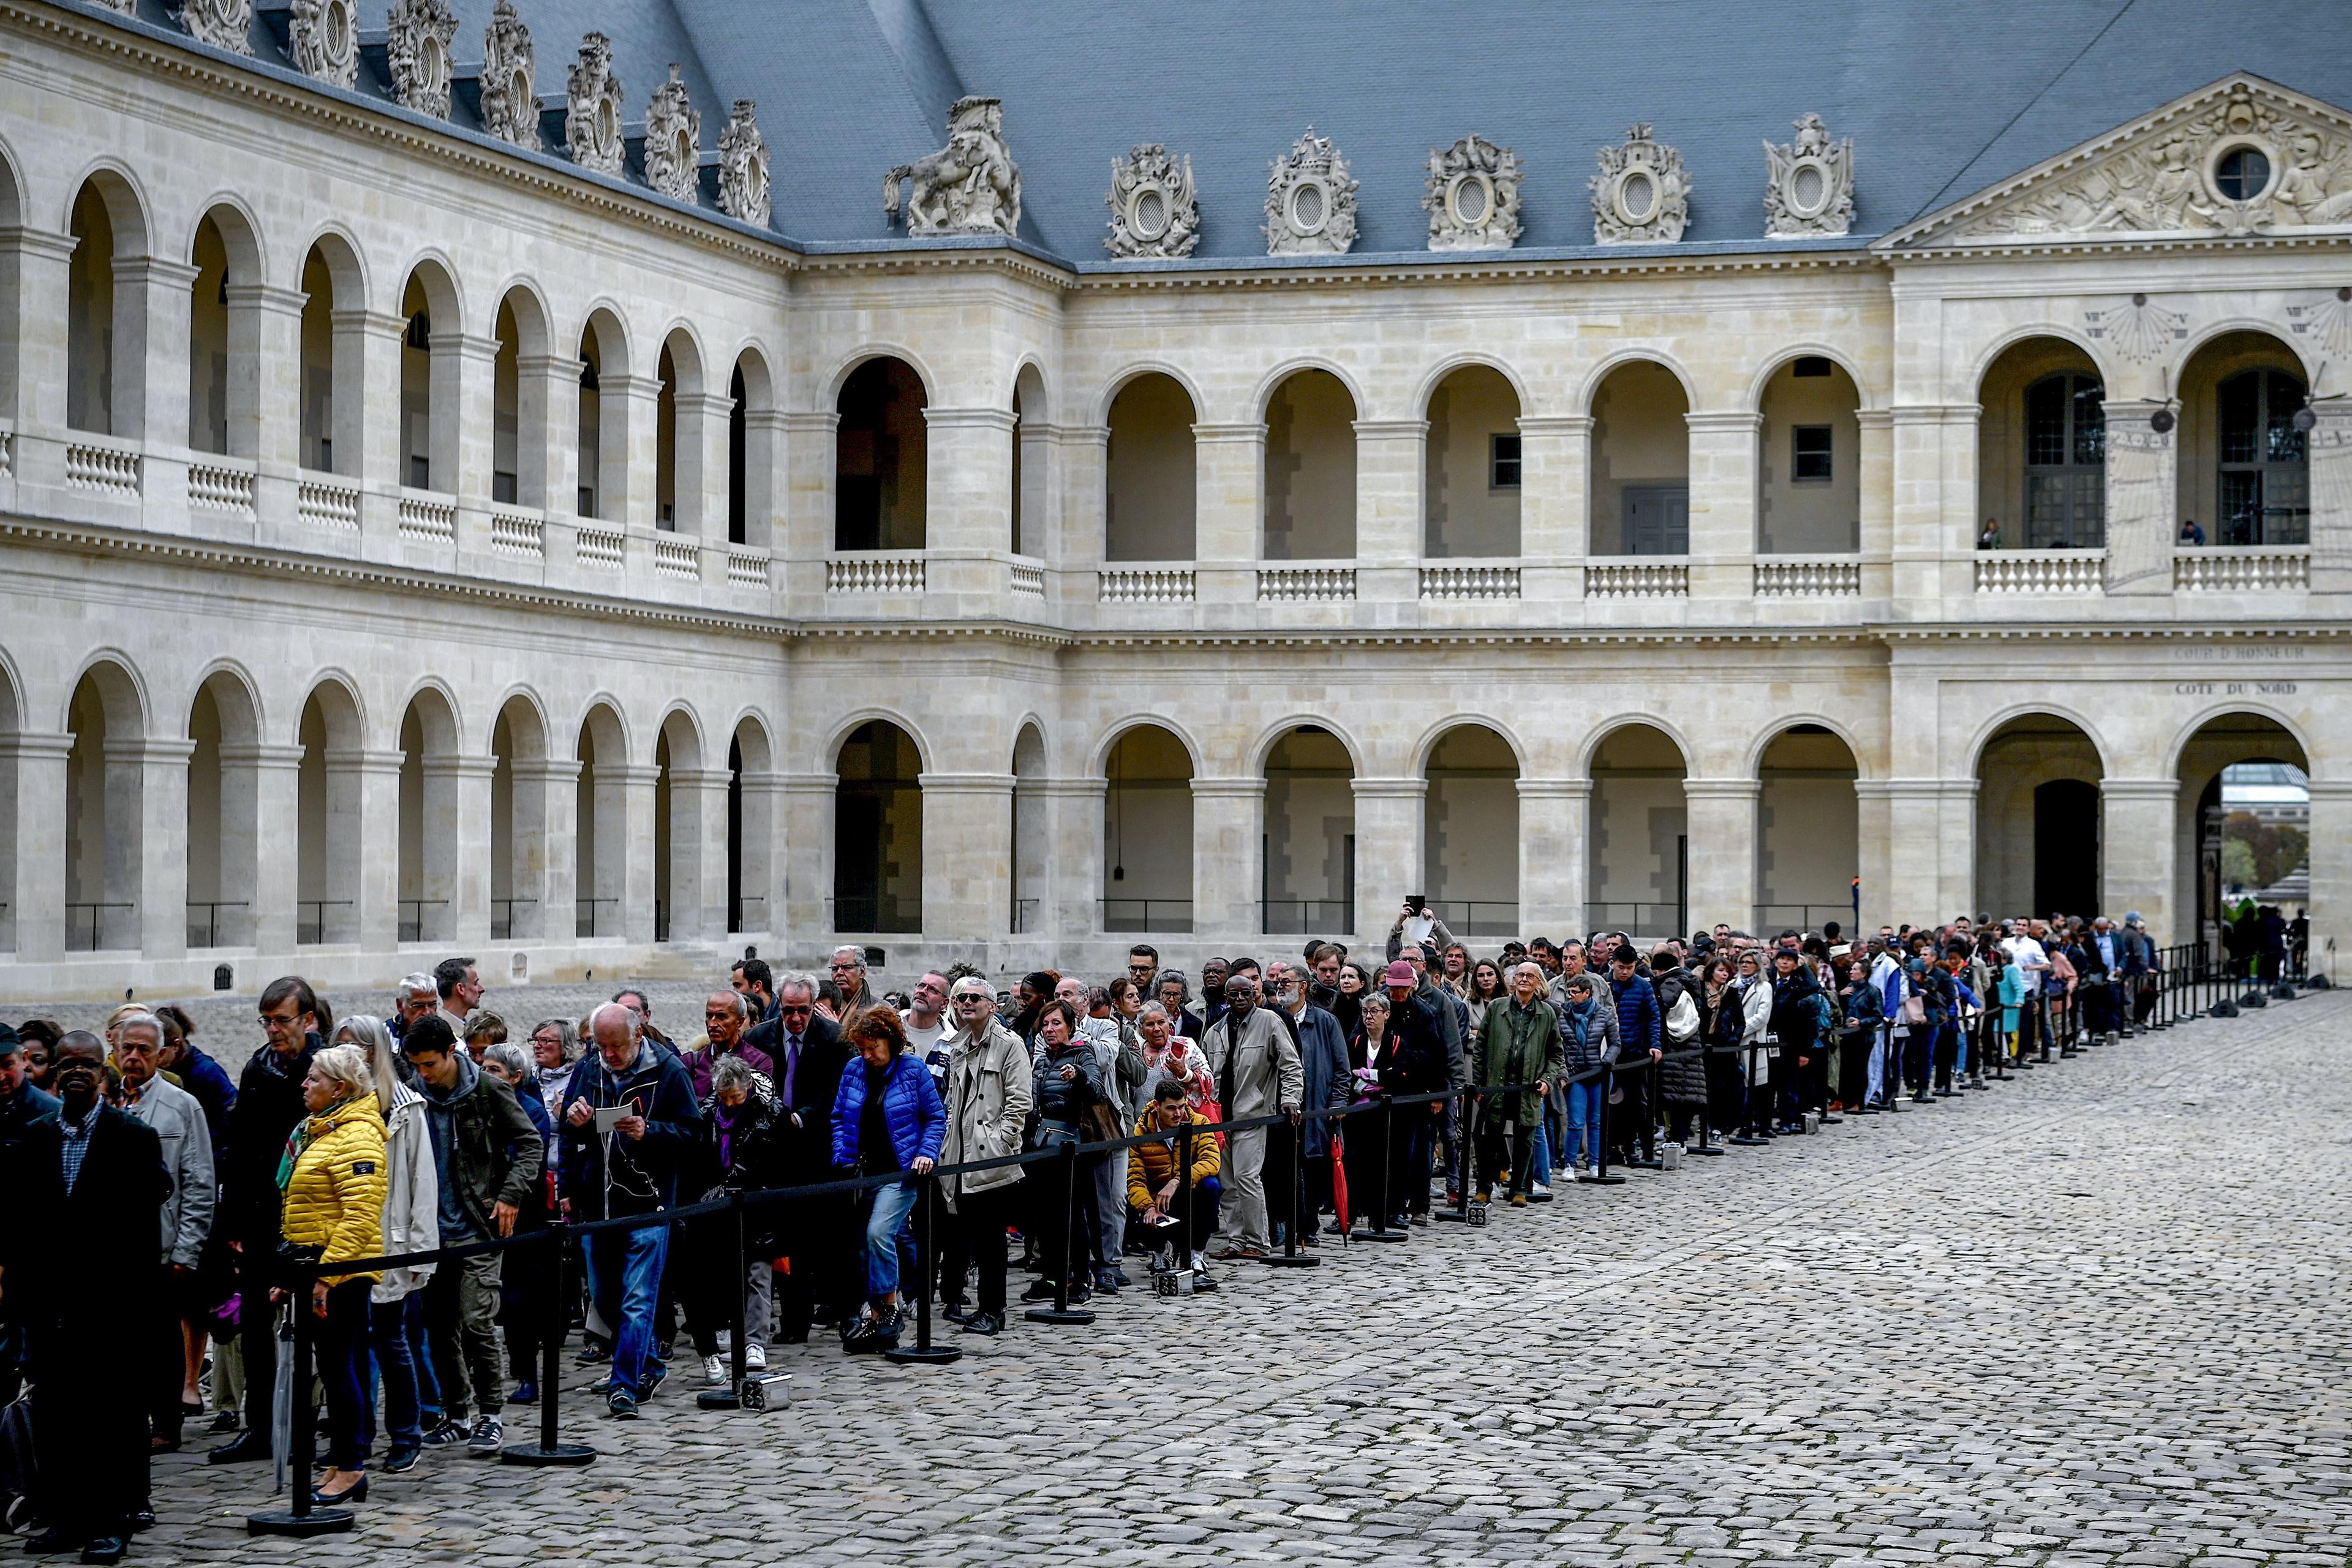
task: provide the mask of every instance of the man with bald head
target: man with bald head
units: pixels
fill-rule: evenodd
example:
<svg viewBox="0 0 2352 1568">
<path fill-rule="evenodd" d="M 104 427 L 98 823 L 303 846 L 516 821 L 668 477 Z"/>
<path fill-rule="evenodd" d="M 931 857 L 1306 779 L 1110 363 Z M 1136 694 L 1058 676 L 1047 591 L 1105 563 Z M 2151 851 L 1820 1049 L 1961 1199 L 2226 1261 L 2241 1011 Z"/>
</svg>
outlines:
<svg viewBox="0 0 2352 1568">
<path fill-rule="evenodd" d="M 688 1073 L 674 1053 L 642 1036 L 637 1014 L 617 1003 L 600 1005 L 589 1017 L 592 1049 L 577 1063 L 565 1091 L 562 1139 L 564 1209 L 575 1221 L 653 1213 L 677 1206 L 678 1170 L 696 1146 L 698 1114 Z M 669 1235 L 667 1226 L 649 1225 L 628 1230 L 601 1232 L 583 1237 L 593 1299 L 599 1315 L 614 1330 L 613 1371 L 606 1387 L 608 1409 L 616 1419 L 635 1419 L 640 1400 L 651 1397 L 666 1373 L 655 1351 L 654 1320 Z"/>
</svg>

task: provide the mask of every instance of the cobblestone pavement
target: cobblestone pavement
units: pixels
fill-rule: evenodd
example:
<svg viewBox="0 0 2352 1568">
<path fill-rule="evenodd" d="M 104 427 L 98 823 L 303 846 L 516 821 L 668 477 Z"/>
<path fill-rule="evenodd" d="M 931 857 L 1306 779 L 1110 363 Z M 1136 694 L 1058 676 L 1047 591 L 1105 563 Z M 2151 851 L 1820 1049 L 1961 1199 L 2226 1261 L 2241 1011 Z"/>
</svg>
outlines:
<svg viewBox="0 0 2352 1568">
<path fill-rule="evenodd" d="M 1484 1231 L 1436 1226 L 1402 1246 L 1327 1251 L 1318 1269 L 1227 1271 L 1221 1294 L 1171 1303 L 1128 1294 L 1085 1330 L 1021 1325 L 949 1368 L 898 1369 L 820 1348 L 779 1352 L 790 1404 L 763 1416 L 700 1414 L 674 1381 L 634 1426 L 607 1423 L 573 1395 L 566 1426 L 603 1450 L 586 1471 L 536 1471 L 441 1454 L 405 1477 L 377 1476 L 357 1532 L 305 1544 L 301 1555 L 386 1563 L 593 1562 L 702 1568 L 714 1562 L 1254 1562 L 1634 1563 L 2344 1564 L 2352 1555 L 2346 1286 L 2352 1278 L 2352 999 L 2339 994 L 2126 1041 L 1932 1109 L 1874 1118 L 1497 1215 Z M 257 1467 L 207 1470 L 192 1453 L 164 1460 L 143 1560 L 285 1563 L 294 1549 L 242 1531 L 268 1481 Z"/>
</svg>

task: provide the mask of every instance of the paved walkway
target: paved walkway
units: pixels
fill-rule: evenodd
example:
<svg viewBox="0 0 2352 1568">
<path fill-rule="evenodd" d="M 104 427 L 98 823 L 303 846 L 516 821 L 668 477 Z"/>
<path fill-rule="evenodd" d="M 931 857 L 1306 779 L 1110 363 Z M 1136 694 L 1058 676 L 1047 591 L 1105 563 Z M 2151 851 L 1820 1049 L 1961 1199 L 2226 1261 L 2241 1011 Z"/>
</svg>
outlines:
<svg viewBox="0 0 2352 1568">
<path fill-rule="evenodd" d="M 1434 1226 L 1404 1246 L 1331 1252 L 1316 1270 L 1231 1272 L 1220 1295 L 1165 1304 L 1129 1293 L 1087 1330 L 1021 1327 L 945 1369 L 897 1369 L 820 1348 L 780 1353 L 791 1403 L 766 1416 L 710 1416 L 667 1389 L 634 1426 L 604 1422 L 578 1396 L 567 1422 L 604 1450 L 587 1471 L 533 1471 L 446 1454 L 376 1485 L 357 1532 L 304 1545 L 300 1555 L 383 1563 L 590 1562 L 701 1568 L 715 1563 L 1298 1562 L 1744 1564 L 1850 1561 L 1987 1564 L 2344 1563 L 2352 1556 L 2352 997 L 2334 994 L 2124 1042 L 1935 1109 L 1868 1120 L 1513 1213 L 1482 1231 Z M 188 1455 L 167 1460 L 143 1560 L 285 1563 L 292 1552 L 240 1527 L 268 1480 L 256 1467 L 210 1471 Z"/>
</svg>

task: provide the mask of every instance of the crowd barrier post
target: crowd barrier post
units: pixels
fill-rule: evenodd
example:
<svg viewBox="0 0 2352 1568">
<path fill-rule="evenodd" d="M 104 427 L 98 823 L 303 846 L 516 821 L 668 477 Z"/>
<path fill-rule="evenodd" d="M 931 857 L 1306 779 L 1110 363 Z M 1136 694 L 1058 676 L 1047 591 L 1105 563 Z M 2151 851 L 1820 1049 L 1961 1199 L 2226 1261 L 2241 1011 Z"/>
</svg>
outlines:
<svg viewBox="0 0 2352 1568">
<path fill-rule="evenodd" d="M 936 1179 L 929 1174 L 913 1178 L 919 1181 L 924 1220 L 917 1234 L 916 1343 L 912 1346 L 896 1346 L 884 1351 L 883 1359 L 896 1364 L 948 1364 L 960 1359 L 962 1351 L 956 1345 L 933 1345 L 931 1328 L 932 1279 L 937 1258 Z M 739 1331 L 736 1353 L 739 1380 L 741 1368 L 740 1335 Z"/>
<path fill-rule="evenodd" d="M 540 1436 L 537 1443 L 506 1445 L 499 1453 L 502 1463 L 533 1466 L 584 1466 L 596 1458 L 596 1448 L 588 1445 L 560 1441 L 558 1408 L 562 1374 L 562 1347 L 568 1332 L 571 1293 L 566 1289 L 567 1261 L 572 1250 L 565 1226 L 551 1224 L 547 1230 L 547 1267 L 551 1279 L 547 1300 L 548 1320 L 542 1332 L 540 1395 Z"/>
<path fill-rule="evenodd" d="M 310 1392 L 313 1385 L 312 1290 L 319 1275 L 316 1269 L 307 1267 L 298 1269 L 286 1289 L 292 1321 L 291 1384 L 296 1394 L 291 1403 L 288 1475 L 291 1503 L 288 1509 L 257 1510 L 246 1518 L 249 1534 L 303 1538 L 351 1531 L 357 1519 L 351 1508 L 318 1506 L 312 1503 L 316 1409 Z M 266 1310 L 256 1304 L 247 1310 Z"/>
<path fill-rule="evenodd" d="M 1392 1200 L 1391 1172 L 1395 1152 L 1393 1103 L 1390 1096 L 1382 1094 L 1376 1100 L 1380 1130 L 1380 1190 L 1377 1202 L 1366 1232 L 1350 1239 L 1400 1244 L 1409 1239 L 1409 1233 L 1402 1229 L 1391 1229 L 1387 1224 Z"/>
<path fill-rule="evenodd" d="M 1188 1117 L 1180 1132 L 1176 1148 L 1179 1221 L 1181 1235 L 1181 1255 L 1182 1274 L 1187 1279 L 1192 1276 L 1196 1264 L 1192 1236 L 1195 1212 L 1192 1176 L 1195 1142 L 1194 1124 Z"/>
<path fill-rule="evenodd" d="M 1473 1183 L 1478 1170 L 1478 1131 L 1483 1110 L 1483 1098 L 1474 1088 L 1461 1090 L 1463 1097 L 1456 1123 L 1458 1131 L 1455 1157 L 1454 1207 L 1438 1207 L 1434 1212 L 1434 1218 L 1469 1225 L 1483 1225 L 1486 1222 L 1483 1212 L 1473 1220 L 1471 1197 Z"/>
<path fill-rule="evenodd" d="M 1061 1144 L 1060 1163 L 1064 1173 L 1061 1224 L 1064 1238 L 1062 1258 L 1053 1263 L 1056 1285 L 1052 1305 L 1033 1307 L 1026 1310 L 1024 1317 L 1029 1321 L 1079 1326 L 1092 1324 L 1096 1315 L 1089 1310 L 1071 1307 L 1067 1296 L 1073 1243 L 1078 1239 L 1072 1214 L 1076 1207 L 1076 1186 L 1077 1176 L 1077 1143 L 1075 1136 Z"/>
<path fill-rule="evenodd" d="M 1580 1182 L 1589 1184 L 1622 1184 L 1625 1179 L 1622 1174 L 1611 1172 L 1608 1163 L 1611 1142 L 1609 1104 L 1615 1079 L 1615 1063 L 1604 1061 L 1600 1069 L 1601 1076 L 1597 1081 L 1599 1095 L 1596 1147 L 1593 1152 L 1593 1168 L 1577 1178 Z"/>
<path fill-rule="evenodd" d="M 1294 1146 L 1290 1187 L 1290 1213 L 1284 1252 L 1271 1255 L 1260 1260 L 1266 1266 L 1297 1268 L 1319 1266 L 1320 1258 L 1301 1252 L 1301 1225 L 1305 1208 L 1303 1198 L 1306 1173 L 1304 1150 L 1304 1113 L 1296 1113 L 1299 1119 L 1293 1122 Z"/>
<path fill-rule="evenodd" d="M 697 1407 L 708 1410 L 730 1410 L 742 1408 L 741 1392 L 748 1372 L 744 1342 L 746 1331 L 742 1302 L 742 1283 L 749 1271 L 743 1210 L 743 1194 L 740 1191 L 730 1194 L 729 1225 L 731 1244 L 730 1248 L 734 1267 L 730 1278 L 733 1288 L 730 1291 L 730 1381 L 725 1388 L 702 1390 L 696 1395 Z"/>
</svg>

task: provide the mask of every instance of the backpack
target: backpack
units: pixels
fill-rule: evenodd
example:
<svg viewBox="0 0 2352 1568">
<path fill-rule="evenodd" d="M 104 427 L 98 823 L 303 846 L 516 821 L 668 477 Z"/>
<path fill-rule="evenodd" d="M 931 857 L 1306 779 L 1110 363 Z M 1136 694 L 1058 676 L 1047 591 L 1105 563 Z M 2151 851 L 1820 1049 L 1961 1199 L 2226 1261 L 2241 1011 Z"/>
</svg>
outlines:
<svg viewBox="0 0 2352 1568">
<path fill-rule="evenodd" d="M 1811 999 L 1815 1021 L 1816 1038 L 1826 1038 L 1832 1031 L 1835 1020 L 1832 1004 L 1827 994 L 1817 990 Z"/>
<path fill-rule="evenodd" d="M 1664 1018 L 1664 1030 L 1668 1038 L 1678 1043 L 1686 1042 L 1696 1037 L 1699 1025 L 1698 1011 L 1688 986 L 1679 988 L 1678 994 Z"/>
</svg>

